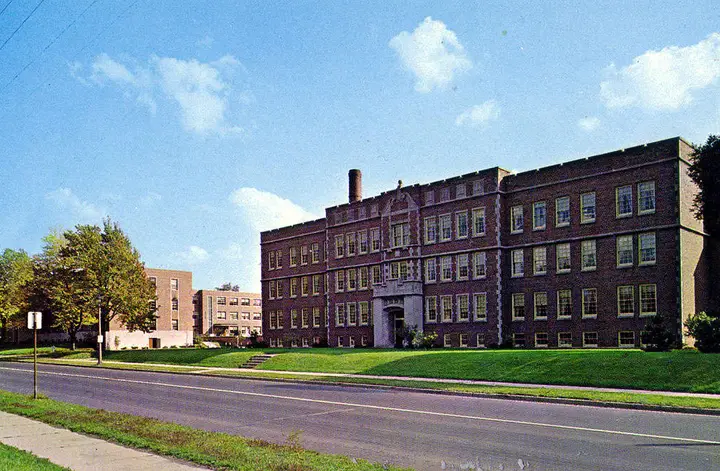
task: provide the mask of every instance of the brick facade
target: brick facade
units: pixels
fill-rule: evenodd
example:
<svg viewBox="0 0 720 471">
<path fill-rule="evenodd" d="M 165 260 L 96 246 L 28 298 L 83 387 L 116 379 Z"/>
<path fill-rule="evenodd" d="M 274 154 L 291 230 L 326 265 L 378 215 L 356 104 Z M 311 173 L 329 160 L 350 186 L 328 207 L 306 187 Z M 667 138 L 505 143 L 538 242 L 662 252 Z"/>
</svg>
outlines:
<svg viewBox="0 0 720 471">
<path fill-rule="evenodd" d="M 351 187 L 351 203 L 326 208 L 326 218 L 261 233 L 263 320 L 263 331 L 271 346 L 305 346 L 316 344 L 389 347 L 398 344 L 403 325 L 438 334 L 438 345 L 480 347 L 507 342 L 526 347 L 638 346 L 647 318 L 658 313 L 681 319 L 708 306 L 709 240 L 690 210 L 696 189 L 686 173 L 691 146 L 680 138 L 675 138 L 517 174 L 496 167 L 428 184 L 405 186 L 362 200 Z M 302 264 L 301 253 L 313 253 L 313 247 L 319 247 L 317 258 Z M 309 282 L 309 293 L 301 290 Z"/>
</svg>

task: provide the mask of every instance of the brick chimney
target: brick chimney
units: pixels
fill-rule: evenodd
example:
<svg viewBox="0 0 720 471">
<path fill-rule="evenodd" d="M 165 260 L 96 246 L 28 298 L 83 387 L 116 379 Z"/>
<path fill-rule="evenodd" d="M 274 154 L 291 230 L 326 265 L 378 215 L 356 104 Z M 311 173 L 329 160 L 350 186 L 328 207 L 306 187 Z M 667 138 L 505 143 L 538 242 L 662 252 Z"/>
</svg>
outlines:
<svg viewBox="0 0 720 471">
<path fill-rule="evenodd" d="M 358 169 L 351 169 L 348 174 L 349 178 L 349 202 L 351 203 L 359 201 L 362 199 L 362 172 Z"/>
</svg>

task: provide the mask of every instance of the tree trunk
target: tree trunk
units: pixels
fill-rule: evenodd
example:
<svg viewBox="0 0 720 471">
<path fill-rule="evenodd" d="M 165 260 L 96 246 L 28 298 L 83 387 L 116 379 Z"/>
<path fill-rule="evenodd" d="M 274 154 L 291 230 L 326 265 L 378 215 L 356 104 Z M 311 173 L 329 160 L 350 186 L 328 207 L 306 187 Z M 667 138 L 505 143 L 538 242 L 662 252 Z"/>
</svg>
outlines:
<svg viewBox="0 0 720 471">
<path fill-rule="evenodd" d="M 7 321 L 6 319 L 2 319 L 0 323 L 0 343 L 5 344 L 9 343 L 7 336 L 8 332 L 7 325 Z"/>
<path fill-rule="evenodd" d="M 73 330 L 68 332 L 70 337 L 71 345 L 71 350 L 74 351 L 76 350 L 77 335 L 77 331 L 75 330 Z"/>
</svg>

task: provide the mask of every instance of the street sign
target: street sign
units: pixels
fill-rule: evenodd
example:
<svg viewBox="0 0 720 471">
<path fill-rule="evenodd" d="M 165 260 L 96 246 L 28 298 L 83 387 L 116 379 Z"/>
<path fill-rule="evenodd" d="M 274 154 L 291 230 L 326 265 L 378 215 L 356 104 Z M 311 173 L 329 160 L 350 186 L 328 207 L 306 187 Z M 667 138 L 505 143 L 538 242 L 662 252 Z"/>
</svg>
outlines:
<svg viewBox="0 0 720 471">
<path fill-rule="evenodd" d="M 28 312 L 28 329 L 34 330 L 38 330 L 42 328 L 42 312 Z"/>
<path fill-rule="evenodd" d="M 97 343 L 103 343 L 104 339 L 102 335 L 98 335 L 97 338 Z"/>
</svg>

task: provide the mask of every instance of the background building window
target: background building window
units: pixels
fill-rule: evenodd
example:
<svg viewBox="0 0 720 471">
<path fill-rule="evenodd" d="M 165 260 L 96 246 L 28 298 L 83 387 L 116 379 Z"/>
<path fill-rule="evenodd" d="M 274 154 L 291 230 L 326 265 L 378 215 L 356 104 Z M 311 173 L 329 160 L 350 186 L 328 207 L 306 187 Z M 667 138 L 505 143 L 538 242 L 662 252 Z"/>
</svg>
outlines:
<svg viewBox="0 0 720 471">
<path fill-rule="evenodd" d="M 566 226 L 570 224 L 570 197 L 561 197 L 556 199 L 556 227 Z"/>
</svg>

